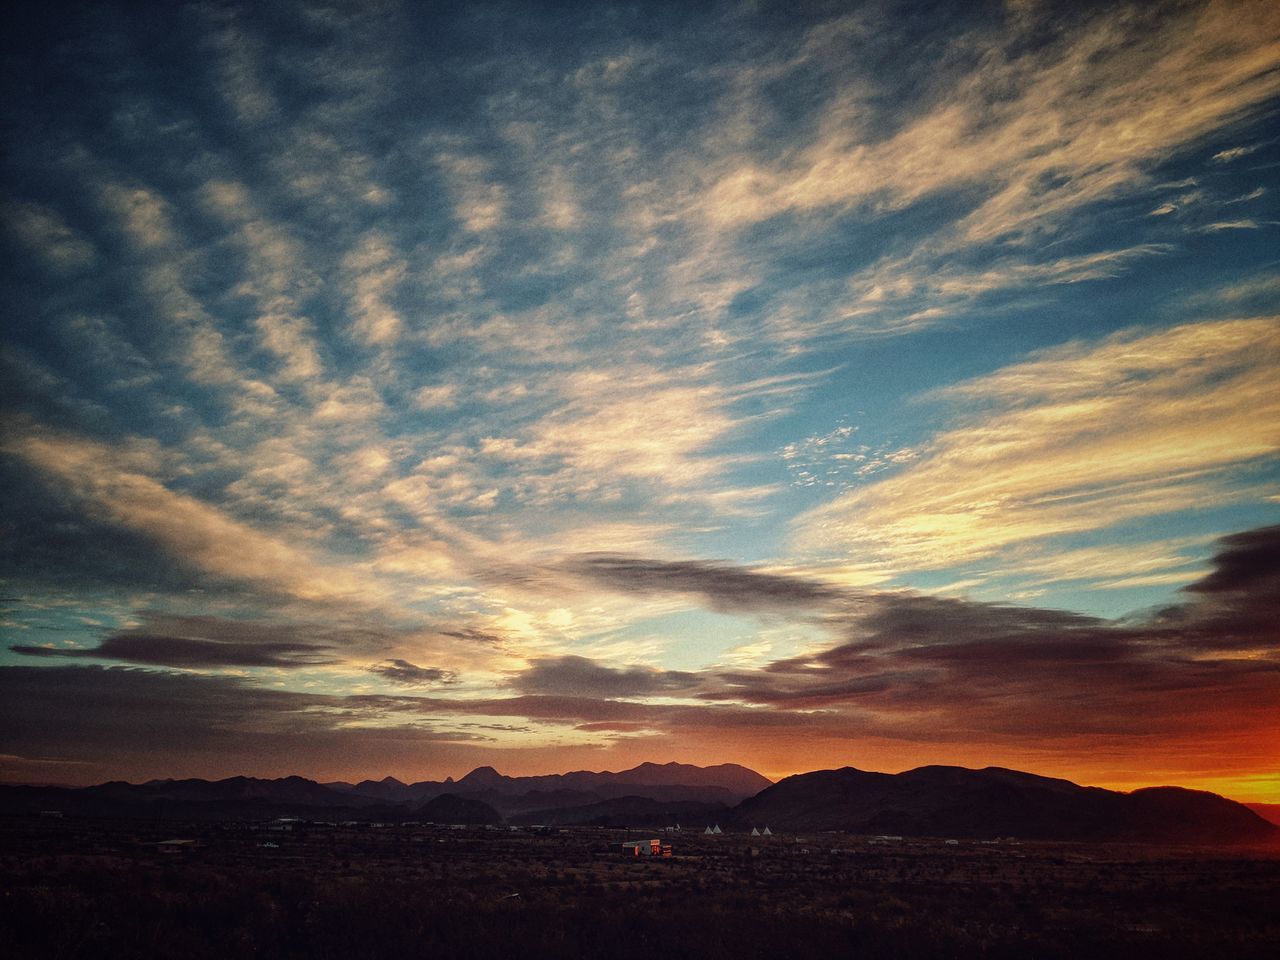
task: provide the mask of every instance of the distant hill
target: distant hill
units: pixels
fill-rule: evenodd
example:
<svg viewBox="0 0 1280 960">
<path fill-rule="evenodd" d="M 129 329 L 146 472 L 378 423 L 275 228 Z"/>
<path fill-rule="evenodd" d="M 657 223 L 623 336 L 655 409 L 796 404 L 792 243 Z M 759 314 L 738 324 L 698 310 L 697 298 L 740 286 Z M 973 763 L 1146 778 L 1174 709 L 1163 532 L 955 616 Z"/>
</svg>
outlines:
<svg viewBox="0 0 1280 960">
<path fill-rule="evenodd" d="M 379 781 L 366 780 L 354 785 L 342 783 L 338 784 L 324 784 L 328 788 L 362 797 L 372 798 L 388 802 L 397 803 L 403 802 L 408 798 L 407 785 L 393 777 L 389 776 Z"/>
<path fill-rule="evenodd" d="M 408 818 L 406 806 L 382 804 L 373 799 L 345 794 L 297 776 L 271 780 L 235 777 L 222 780 L 158 780 L 136 785 L 118 781 L 85 788 L 0 786 L 0 813 L 11 815 L 33 815 L 45 810 L 55 810 L 69 816 L 114 817 L 171 820 L 265 820 L 288 815 L 316 820 L 356 819 L 369 820 L 396 820 Z"/>
<path fill-rule="evenodd" d="M 586 807 L 626 796 L 667 804 L 692 803 L 727 808 L 772 782 L 751 770 L 731 763 L 705 768 L 673 763 L 662 765 L 647 763 L 619 773 L 582 771 L 534 777 L 507 777 L 488 766 L 475 769 L 462 778 L 406 784 L 395 778 L 322 784 L 297 776 L 274 779 L 235 777 L 214 781 L 200 779 L 156 780 L 141 784 L 112 782 L 88 788 L 0 787 L 0 813 L 33 814 L 46 809 L 59 810 L 69 815 L 204 820 L 251 820 L 293 815 L 310 819 L 354 819 L 388 821 L 421 818 L 453 823 L 489 823 L 526 812 Z M 452 798 L 429 815 L 423 813 L 429 801 L 446 797 Z"/>
<path fill-rule="evenodd" d="M 480 801 L 463 797 L 453 794 L 443 794 L 433 798 L 422 805 L 417 811 L 417 818 L 427 822 L 449 824 L 476 825 L 498 824 L 502 822 L 502 816 L 490 806 Z"/>
<path fill-rule="evenodd" d="M 569 777 L 589 777 L 612 778 L 614 782 L 625 784 L 700 786 L 724 788 L 732 794 L 750 798 L 773 782 L 751 769 L 735 764 L 725 764 L 703 767 L 671 762 L 663 765 L 646 762 L 634 768 L 614 774 L 568 774 Z"/>
<path fill-rule="evenodd" d="M 637 796 L 664 801 L 691 801 L 732 805 L 771 785 L 771 781 L 754 771 L 733 763 L 705 767 L 671 762 L 666 764 L 645 763 L 621 772 L 576 771 L 564 774 L 509 778 L 489 766 L 479 767 L 458 780 L 428 781 L 405 784 L 390 777 L 377 781 L 367 780 L 357 784 L 334 783 L 327 786 L 349 794 L 387 802 L 415 803 L 446 792 L 480 799 L 505 813 L 534 809 L 586 804 L 626 796 Z M 538 797 L 561 796 L 565 802 L 541 802 Z"/>
<path fill-rule="evenodd" d="M 197 779 L 175 780 L 155 780 L 139 785 L 113 781 L 90 789 L 100 794 L 125 798 L 143 796 L 159 801 L 194 802 L 217 802 L 262 800 L 286 803 L 299 803 L 322 806 L 367 806 L 370 800 L 357 796 L 347 796 L 331 790 L 313 781 L 297 776 L 274 779 L 264 779 L 239 776 L 216 781 Z"/>
<path fill-rule="evenodd" d="M 1214 794 L 1167 786 L 1121 793 L 994 767 L 977 770 L 945 766 L 927 766 L 895 775 L 862 771 L 851 767 L 797 775 L 783 780 L 740 804 L 733 812 L 733 824 L 742 827 L 767 823 L 776 831 L 843 831 L 877 834 L 978 838 L 1005 836 L 1035 839 L 1210 843 L 1269 843 L 1280 839 L 1280 830 L 1242 805 Z"/>
<path fill-rule="evenodd" d="M 630 796 L 611 799 L 588 805 L 537 810 L 510 817 L 510 823 L 524 825 L 561 825 L 651 828 L 659 829 L 680 824 L 687 828 L 695 826 L 700 830 L 704 822 L 724 817 L 729 808 L 721 803 L 703 803 L 694 801 L 668 802 L 641 797 Z"/>
<path fill-rule="evenodd" d="M 1280 825 L 1280 804 L 1276 803 L 1248 803 L 1243 804 L 1259 816 L 1273 824 Z"/>
</svg>

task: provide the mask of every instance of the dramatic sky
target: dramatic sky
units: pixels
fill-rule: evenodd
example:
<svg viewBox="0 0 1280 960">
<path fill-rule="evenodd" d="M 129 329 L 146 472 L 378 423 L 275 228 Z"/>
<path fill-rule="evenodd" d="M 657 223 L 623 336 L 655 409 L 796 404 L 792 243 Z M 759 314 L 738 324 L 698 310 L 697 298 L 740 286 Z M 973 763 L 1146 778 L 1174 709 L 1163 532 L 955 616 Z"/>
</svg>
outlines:
<svg viewBox="0 0 1280 960">
<path fill-rule="evenodd" d="M 1198 3 L 619 3 L 211 2 L 34 4 L 5 25 L 0 173 L 0 491 L 0 779 L 71 783 L 167 776 L 445 777 L 487 763 L 508 774 L 622 768 L 642 761 L 741 762 L 771 776 L 840 765 L 894 771 L 928 763 L 1010 766 L 1114 787 L 1176 783 L 1280 802 L 1280 3 Z"/>
</svg>

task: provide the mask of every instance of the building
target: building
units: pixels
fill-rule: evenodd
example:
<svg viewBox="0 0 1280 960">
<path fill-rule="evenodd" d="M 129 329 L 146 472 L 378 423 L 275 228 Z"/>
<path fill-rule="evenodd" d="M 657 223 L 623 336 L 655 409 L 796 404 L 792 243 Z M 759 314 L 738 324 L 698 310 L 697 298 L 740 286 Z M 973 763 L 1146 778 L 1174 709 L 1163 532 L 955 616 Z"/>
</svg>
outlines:
<svg viewBox="0 0 1280 960">
<path fill-rule="evenodd" d="M 665 857 L 669 858 L 673 855 L 671 843 L 662 843 L 659 839 L 636 841 L 627 841 L 621 844 L 625 855 L 636 857 Z"/>
</svg>

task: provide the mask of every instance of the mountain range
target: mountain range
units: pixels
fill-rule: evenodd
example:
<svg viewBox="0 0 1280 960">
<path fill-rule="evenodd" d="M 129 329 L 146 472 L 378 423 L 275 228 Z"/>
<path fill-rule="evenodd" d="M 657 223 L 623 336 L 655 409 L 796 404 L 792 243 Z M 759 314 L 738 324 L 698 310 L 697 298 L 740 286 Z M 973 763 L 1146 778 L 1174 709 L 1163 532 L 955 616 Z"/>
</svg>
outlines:
<svg viewBox="0 0 1280 960">
<path fill-rule="evenodd" d="M 951 766 L 926 766 L 894 775 L 863 771 L 852 767 L 795 775 L 773 785 L 734 808 L 732 822 L 737 826 L 765 823 L 790 831 L 839 831 L 856 833 L 968 838 L 1020 837 L 1025 839 L 1202 843 L 1270 843 L 1280 840 L 1280 829 L 1243 805 L 1215 794 L 1176 787 L 1151 787 L 1124 793 L 997 767 L 975 770 Z"/>
<path fill-rule="evenodd" d="M 113 782 L 85 788 L 0 786 L 0 814 L 31 815 L 53 809 L 67 815 L 199 820 L 250 820 L 292 815 L 312 820 L 404 821 L 660 827 L 678 823 L 697 828 L 712 821 L 731 831 L 769 825 L 774 833 L 837 831 L 866 834 L 960 838 L 1016 837 L 1049 840 L 1266 844 L 1280 842 L 1280 828 L 1244 805 L 1210 793 L 1174 787 L 1154 787 L 1123 793 L 996 767 L 978 770 L 949 766 L 927 766 L 897 774 L 874 773 L 850 767 L 799 774 L 774 783 L 754 771 L 731 763 L 708 767 L 646 763 L 622 772 L 578 772 L 534 777 L 509 777 L 483 766 L 461 778 L 407 784 L 390 777 L 375 781 L 318 783 L 301 777 L 155 780 L 140 784 Z"/>
<path fill-rule="evenodd" d="M 489 766 L 479 767 L 458 780 L 426 781 L 406 784 L 390 776 L 379 781 L 367 780 L 354 784 L 338 781 L 322 785 L 345 795 L 399 804 L 414 804 L 449 792 L 485 801 L 504 814 L 578 806 L 624 797 L 637 797 L 661 801 L 695 801 L 711 804 L 733 805 L 771 785 L 771 781 L 756 772 L 733 763 L 705 767 L 675 763 L 664 764 L 645 763 L 618 773 L 579 771 L 563 774 L 507 778 Z"/>
</svg>

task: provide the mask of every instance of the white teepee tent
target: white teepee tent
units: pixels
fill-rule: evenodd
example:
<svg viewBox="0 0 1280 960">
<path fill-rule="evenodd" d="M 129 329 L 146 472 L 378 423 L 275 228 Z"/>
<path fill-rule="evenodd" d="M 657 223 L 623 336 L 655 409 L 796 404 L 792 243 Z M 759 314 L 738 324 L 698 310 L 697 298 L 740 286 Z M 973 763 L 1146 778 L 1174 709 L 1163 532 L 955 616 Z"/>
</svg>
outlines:
<svg viewBox="0 0 1280 960">
<path fill-rule="evenodd" d="M 764 836 L 771 836 L 772 832 L 766 824 L 766 826 L 761 834 Z"/>
<path fill-rule="evenodd" d="M 717 823 L 711 833 L 718 835 L 722 833 L 721 829 Z"/>
<path fill-rule="evenodd" d="M 758 828 L 753 827 L 751 832 L 751 836 L 761 836 L 760 832 Z"/>
</svg>

